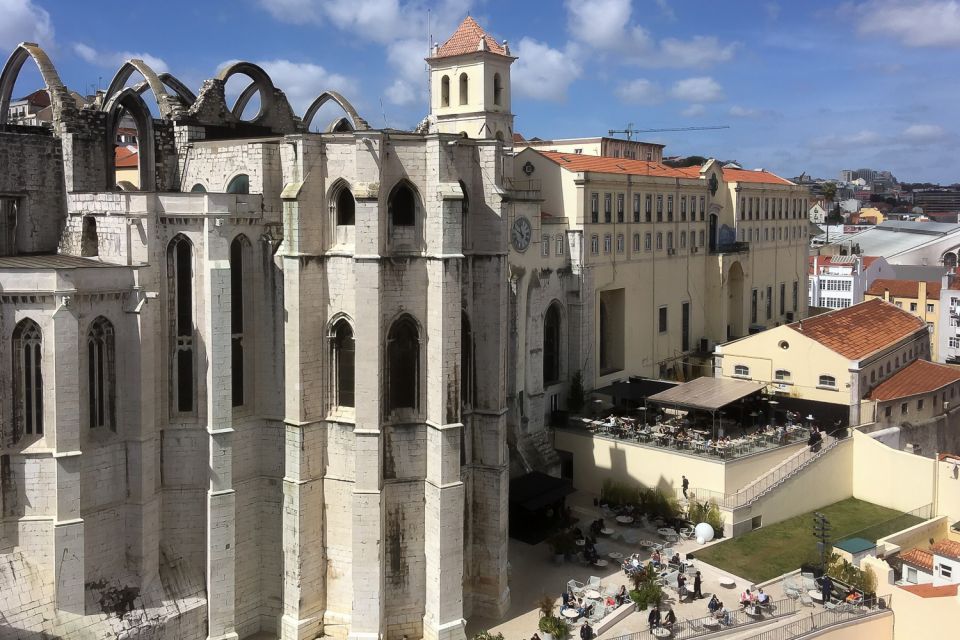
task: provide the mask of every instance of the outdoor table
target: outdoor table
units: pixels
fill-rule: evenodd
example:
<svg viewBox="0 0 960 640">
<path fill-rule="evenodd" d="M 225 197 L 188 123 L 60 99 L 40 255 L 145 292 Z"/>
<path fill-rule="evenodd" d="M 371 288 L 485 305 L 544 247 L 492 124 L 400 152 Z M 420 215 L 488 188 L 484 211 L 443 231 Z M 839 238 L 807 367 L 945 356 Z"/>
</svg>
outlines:
<svg viewBox="0 0 960 640">
<path fill-rule="evenodd" d="M 594 566 L 601 568 L 606 567 L 610 564 L 608 561 L 604 559 L 599 559 L 594 562 Z"/>
<path fill-rule="evenodd" d="M 569 608 L 563 610 L 562 613 L 563 616 L 570 619 L 575 619 L 579 617 L 579 613 L 576 609 L 567 607 Z"/>
<path fill-rule="evenodd" d="M 615 530 L 608 528 L 605 527 L 600 530 L 600 534 L 605 536 L 609 536 L 613 534 Z"/>
<path fill-rule="evenodd" d="M 668 637 L 671 635 L 671 631 L 664 627 L 657 627 L 650 632 L 656 637 Z"/>
<path fill-rule="evenodd" d="M 602 595 L 599 591 L 591 589 L 584 592 L 584 596 L 589 599 L 597 600 L 601 599 Z"/>
<path fill-rule="evenodd" d="M 721 586 L 727 588 L 731 588 L 735 587 L 735 580 L 728 576 L 723 576 L 718 581 Z"/>
<path fill-rule="evenodd" d="M 670 528 L 665 527 L 657 529 L 657 533 L 664 538 L 668 538 L 672 536 L 675 537 L 677 534 L 675 530 Z"/>
<path fill-rule="evenodd" d="M 823 599 L 822 592 L 818 590 L 808 590 L 808 594 L 814 601 L 823 604 Z"/>
<path fill-rule="evenodd" d="M 613 552 L 609 552 L 608 556 L 610 559 L 617 560 L 622 560 L 623 558 L 624 557 L 622 553 L 615 551 L 611 551 Z"/>
<path fill-rule="evenodd" d="M 633 517 L 624 515 L 616 516 L 616 522 L 623 524 L 630 524 L 634 521 Z"/>
</svg>

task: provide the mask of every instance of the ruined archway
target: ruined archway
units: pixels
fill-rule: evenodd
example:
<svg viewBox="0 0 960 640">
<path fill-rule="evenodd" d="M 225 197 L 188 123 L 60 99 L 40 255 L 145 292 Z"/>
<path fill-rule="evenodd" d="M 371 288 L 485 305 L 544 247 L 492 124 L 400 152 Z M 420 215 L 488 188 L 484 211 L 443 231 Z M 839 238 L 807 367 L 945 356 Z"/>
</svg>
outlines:
<svg viewBox="0 0 960 640">
<path fill-rule="evenodd" d="M 144 77 L 146 86 L 137 85 L 133 89 L 136 94 L 142 93 L 146 87 L 150 88 L 157 103 L 161 118 L 170 119 L 190 105 L 181 103 L 177 96 L 170 95 L 166 90 L 165 84 L 149 65 L 138 59 L 132 59 L 123 63 L 112 80 L 105 94 L 103 110 L 107 111 L 107 105 L 113 96 L 123 91 L 130 77 L 134 72 L 138 72 Z"/>
<path fill-rule="evenodd" d="M 369 124 L 361 117 L 353 106 L 347 99 L 337 92 L 333 91 L 323 91 L 311 104 L 306 111 L 302 119 L 302 123 L 305 130 L 309 131 L 312 122 L 317 113 L 327 102 L 331 100 L 340 106 L 352 122 L 353 130 L 369 130 Z"/>
<path fill-rule="evenodd" d="M 51 102 L 53 120 L 56 124 L 68 113 L 76 112 L 76 107 L 66 87 L 62 82 L 54 66 L 44 50 L 34 43 L 25 42 L 19 44 L 12 53 L 0 73 L 0 129 L 6 128 L 8 120 L 10 103 L 14 86 L 24 63 L 28 58 L 32 58 L 37 65 Z"/>
<path fill-rule="evenodd" d="M 156 189 L 156 178 L 154 156 L 154 143 L 153 118 L 147 105 L 133 87 L 127 87 L 110 97 L 103 106 L 103 110 L 107 115 L 107 125 L 104 146 L 106 169 L 106 188 L 113 190 L 116 186 L 116 169 L 115 165 L 116 151 L 116 132 L 124 112 L 129 113 L 136 123 L 138 143 L 138 165 L 139 187 L 140 191 L 152 191 Z"/>
<path fill-rule="evenodd" d="M 258 114 L 249 121 L 257 122 L 269 112 L 274 100 L 275 86 L 266 71 L 257 65 L 249 62 L 241 61 L 229 65 L 221 70 L 217 76 L 217 80 L 221 81 L 225 87 L 227 82 L 233 75 L 240 74 L 248 76 L 253 81 L 241 93 L 231 110 L 232 114 L 239 120 L 245 108 L 253 96 L 258 93 L 260 98 L 260 108 Z"/>
</svg>

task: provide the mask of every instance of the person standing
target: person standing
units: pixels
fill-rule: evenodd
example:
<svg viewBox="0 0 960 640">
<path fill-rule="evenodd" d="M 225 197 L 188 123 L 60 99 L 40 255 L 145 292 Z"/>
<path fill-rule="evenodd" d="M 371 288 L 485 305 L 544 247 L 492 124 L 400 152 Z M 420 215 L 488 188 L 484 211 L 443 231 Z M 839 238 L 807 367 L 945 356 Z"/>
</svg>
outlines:
<svg viewBox="0 0 960 640">
<path fill-rule="evenodd" d="M 682 477 L 682 491 L 685 499 L 689 498 L 688 497 L 689 481 L 684 474 Z"/>
<path fill-rule="evenodd" d="M 683 573 L 680 573 L 677 578 L 678 588 L 677 586 L 678 598 L 681 602 L 686 595 L 686 589 L 685 585 L 686 579 Z"/>
<path fill-rule="evenodd" d="M 823 602 L 824 605 L 828 604 L 831 600 L 830 598 L 833 586 L 833 582 L 829 575 L 824 575 L 821 581 L 821 590 Z"/>
<path fill-rule="evenodd" d="M 655 629 L 660 627 L 661 618 L 659 608 L 658 606 L 653 607 L 648 615 L 648 621 L 650 629 Z"/>
<path fill-rule="evenodd" d="M 593 636 L 593 631 L 588 622 L 584 622 L 580 630 L 580 636 L 581 640 L 592 640 Z"/>
<path fill-rule="evenodd" d="M 702 581 L 701 572 L 697 571 L 694 578 L 693 597 L 695 599 L 701 599 L 703 596 L 701 591 L 702 585 Z"/>
</svg>

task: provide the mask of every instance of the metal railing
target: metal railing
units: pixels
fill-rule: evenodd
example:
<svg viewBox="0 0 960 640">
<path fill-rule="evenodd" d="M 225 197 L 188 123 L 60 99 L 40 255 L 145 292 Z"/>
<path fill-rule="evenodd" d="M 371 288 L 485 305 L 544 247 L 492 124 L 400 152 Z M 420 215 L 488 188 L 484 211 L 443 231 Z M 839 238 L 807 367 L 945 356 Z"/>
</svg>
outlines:
<svg viewBox="0 0 960 640">
<path fill-rule="evenodd" d="M 728 610 L 728 617 L 721 622 L 715 615 L 710 615 L 699 618 L 679 621 L 675 624 L 669 637 L 678 640 L 686 640 L 703 637 L 716 633 L 727 632 L 731 630 L 769 621 L 795 614 L 798 610 L 800 605 L 797 601 L 789 599 L 775 601 L 763 609 L 759 614 L 751 615 L 745 609 Z M 657 640 L 658 636 L 654 634 L 652 629 L 641 631 L 617 637 L 612 640 Z"/>
<path fill-rule="evenodd" d="M 803 637 L 830 627 L 890 612 L 891 595 L 879 597 L 872 606 L 839 605 L 834 609 L 824 611 L 818 614 L 812 613 L 797 620 L 776 628 L 752 636 L 747 640 L 792 640 Z"/>
<path fill-rule="evenodd" d="M 719 507 L 727 509 L 735 509 L 748 506 L 808 466 L 814 461 L 839 445 L 841 440 L 827 436 L 819 448 L 814 451 L 807 447 L 798 452 L 770 471 L 736 492 L 728 494 L 704 489 L 688 489 L 688 499 L 703 502 L 715 502 Z"/>
</svg>

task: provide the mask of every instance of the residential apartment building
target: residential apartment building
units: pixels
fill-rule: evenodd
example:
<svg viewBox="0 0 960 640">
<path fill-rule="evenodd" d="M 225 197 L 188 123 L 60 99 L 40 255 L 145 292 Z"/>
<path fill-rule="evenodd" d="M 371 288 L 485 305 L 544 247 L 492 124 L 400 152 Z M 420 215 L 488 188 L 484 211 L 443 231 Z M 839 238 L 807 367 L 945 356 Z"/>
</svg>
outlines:
<svg viewBox="0 0 960 640">
<path fill-rule="evenodd" d="M 937 281 L 895 280 L 886 278 L 874 280 L 863 296 L 868 300 L 878 298 L 887 301 L 913 314 L 925 323 L 930 333 L 931 349 L 931 359 L 939 362 L 939 338 L 941 282 Z"/>
<path fill-rule="evenodd" d="M 818 307 L 832 309 L 846 308 L 862 301 L 865 292 L 873 281 L 882 277 L 894 278 L 893 270 L 884 259 L 874 256 L 847 255 L 819 256 L 808 257 L 808 303 L 810 307 Z"/>
<path fill-rule="evenodd" d="M 913 192 L 913 203 L 922 208 L 924 213 L 951 212 L 960 211 L 960 190 L 948 189 L 922 189 Z"/>
</svg>

